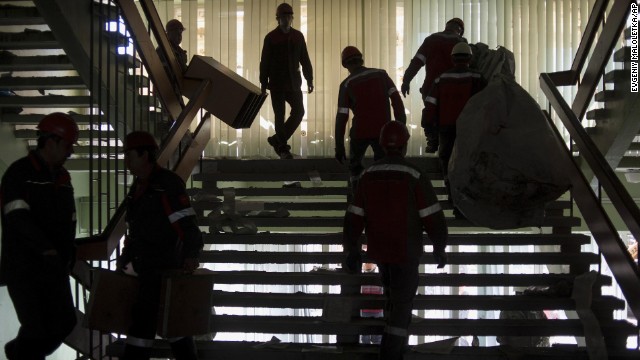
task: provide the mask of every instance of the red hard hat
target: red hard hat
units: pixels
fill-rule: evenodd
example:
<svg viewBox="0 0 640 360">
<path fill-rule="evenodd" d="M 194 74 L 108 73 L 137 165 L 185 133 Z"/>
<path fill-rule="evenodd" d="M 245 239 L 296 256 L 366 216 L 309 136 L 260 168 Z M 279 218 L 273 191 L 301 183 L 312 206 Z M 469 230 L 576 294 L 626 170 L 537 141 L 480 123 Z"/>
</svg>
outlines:
<svg viewBox="0 0 640 360">
<path fill-rule="evenodd" d="M 380 136 L 379 143 L 383 148 L 401 148 L 406 145 L 410 136 L 407 127 L 403 123 L 396 121 L 391 121 L 386 123 L 381 130 Z"/>
<path fill-rule="evenodd" d="M 77 143 L 79 136 L 79 129 L 75 121 L 68 115 L 60 112 L 56 112 L 45 116 L 39 123 L 37 127 L 41 132 L 53 134 L 63 139 L 69 143 L 73 144 Z"/>
<path fill-rule="evenodd" d="M 158 146 L 154 137 L 150 133 L 143 131 L 133 131 L 126 136 L 124 142 L 124 152 L 134 149 L 140 148 L 147 147 L 158 149 Z"/>
<path fill-rule="evenodd" d="M 166 31 L 168 32 L 172 30 L 175 30 L 184 31 L 185 29 L 183 25 L 180 21 L 176 19 L 171 19 L 173 20 L 168 21 L 165 27 Z"/>
<path fill-rule="evenodd" d="M 346 60 L 347 60 L 353 57 L 358 57 L 362 58 L 362 54 L 359 49 L 354 46 L 346 46 L 343 50 L 341 54 L 341 58 L 342 64 L 344 64 Z"/>
<path fill-rule="evenodd" d="M 294 14 L 293 9 L 290 4 L 285 3 L 281 3 L 277 8 L 276 12 L 276 16 L 279 16 L 284 14 L 288 14 L 292 15 Z"/>
<path fill-rule="evenodd" d="M 464 32 L 464 27 L 465 29 L 464 23 L 462 19 L 455 17 L 457 18 L 453 18 L 447 21 L 447 24 L 452 22 L 457 24 L 461 28 L 461 32 L 460 36 L 463 36 Z"/>
</svg>

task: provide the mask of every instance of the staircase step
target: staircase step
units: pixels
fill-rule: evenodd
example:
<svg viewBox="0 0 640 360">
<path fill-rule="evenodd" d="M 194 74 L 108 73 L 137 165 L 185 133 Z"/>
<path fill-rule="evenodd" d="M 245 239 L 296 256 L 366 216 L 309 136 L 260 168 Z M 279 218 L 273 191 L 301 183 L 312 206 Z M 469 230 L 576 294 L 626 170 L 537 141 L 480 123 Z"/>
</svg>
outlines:
<svg viewBox="0 0 640 360">
<path fill-rule="evenodd" d="M 513 265 L 528 264 L 545 264 L 580 265 L 597 264 L 601 259 L 597 254 L 587 253 L 578 253 L 538 252 L 534 253 L 522 252 L 489 253 L 483 252 L 471 253 L 465 252 L 461 253 L 453 252 L 447 252 L 449 265 L 476 265 L 509 264 Z M 341 264 L 344 259 L 344 254 L 340 252 L 280 252 L 220 250 L 221 251 L 203 251 L 199 261 L 205 263 L 232 264 Z M 420 260 L 420 264 L 436 264 L 435 260 L 431 253 L 423 253 Z M 369 260 L 364 254 L 363 263 Z"/>
<path fill-rule="evenodd" d="M 576 310 L 575 301 L 569 297 L 547 296 L 515 295 L 496 296 L 490 295 L 417 295 L 413 300 L 413 310 L 505 310 Z M 345 295 L 321 293 L 278 293 L 238 292 L 214 291 L 212 295 L 212 306 L 225 307 L 278 308 L 297 309 L 322 309 L 326 300 L 338 300 Z M 362 295 L 358 294 L 349 296 L 354 309 L 383 309 L 385 304 L 385 295 Z M 625 309 L 625 301 L 611 296 L 593 298 L 593 309 L 609 310 L 614 309 L 621 310 Z"/>
<path fill-rule="evenodd" d="M 207 341 L 197 341 L 197 347 L 200 359 L 231 360 L 245 359 L 280 360 L 378 360 L 378 345 L 358 345 L 323 343 L 316 344 L 292 343 L 281 343 L 277 346 L 270 347 L 261 342 Z M 404 360 L 503 360 L 507 358 L 505 352 L 509 350 L 502 346 L 486 347 L 455 346 L 447 354 L 423 353 L 415 351 L 409 351 L 404 354 Z M 533 347 L 513 349 L 513 353 L 517 353 L 517 358 L 521 360 L 583 360 L 588 358 L 586 349 L 571 345 L 562 345 L 556 344 L 550 348 L 537 348 Z M 172 354 L 168 342 L 164 340 L 155 340 L 151 355 L 155 358 L 170 358 Z M 630 350 L 614 350 L 608 349 L 609 360 L 637 359 L 638 351 Z M 106 347 L 106 354 L 110 356 L 122 356 L 125 340 L 117 340 Z"/>
<path fill-rule="evenodd" d="M 263 227 L 282 227 L 291 228 L 300 227 L 304 228 L 309 227 L 337 227 L 342 228 L 344 220 L 344 216 L 334 217 L 313 217 L 292 216 L 283 218 L 269 217 L 251 217 L 247 219 L 254 223 L 258 228 Z M 555 226 L 566 227 L 580 226 L 580 218 L 572 217 L 549 216 L 544 218 L 542 222 L 538 227 L 551 227 Z M 476 227 L 476 225 L 465 219 L 446 218 L 448 227 Z M 215 222 L 211 221 L 209 217 L 199 218 L 199 226 L 208 226 L 215 225 Z M 318 193 L 313 195 L 319 195 Z"/>
<path fill-rule="evenodd" d="M 604 77 L 604 81 L 607 83 L 614 83 L 626 81 L 629 81 L 630 77 L 630 70 L 617 69 L 606 73 Z"/>
<path fill-rule="evenodd" d="M 448 246 L 472 245 L 483 246 L 521 246 L 532 245 L 536 246 L 551 245 L 582 245 L 590 243 L 590 237 L 582 234 L 505 234 L 471 233 L 458 234 L 454 233 L 448 236 Z M 213 234 L 203 233 L 204 244 L 221 245 L 225 244 L 272 245 L 307 245 L 311 244 L 332 245 L 342 245 L 343 232 L 320 234 L 263 233 L 253 235 L 223 234 Z M 429 237 L 424 235 L 424 244 L 431 244 Z M 366 244 L 366 236 L 361 237 Z"/>
<path fill-rule="evenodd" d="M 276 210 L 282 208 L 291 211 L 345 211 L 347 207 L 346 201 L 312 201 L 288 202 L 266 201 L 247 201 L 236 199 L 236 208 L 238 211 L 249 210 Z M 192 206 L 195 210 L 200 212 L 212 210 L 218 210 L 222 208 L 224 204 L 222 199 L 215 196 L 208 200 L 192 200 Z M 555 201 L 548 204 L 545 208 L 549 210 L 562 210 L 571 208 L 571 203 L 568 201 Z M 441 200 L 440 203 L 444 210 L 452 210 L 453 206 L 449 200 Z M 204 198 L 203 193 L 198 193 L 192 197 L 195 199 Z"/>
<path fill-rule="evenodd" d="M 0 5 L 0 26 L 30 25 L 45 25 L 46 21 L 40 15 L 36 7 L 30 6 L 1 5 Z"/>
<path fill-rule="evenodd" d="M 0 108 L 5 107 L 18 107 L 41 108 L 66 108 L 91 107 L 91 96 L 77 96 L 55 95 L 47 95 L 45 96 L 16 96 L 0 97 Z"/>
<path fill-rule="evenodd" d="M 629 151 L 640 151 L 640 142 L 632 142 L 629 147 L 628 150 Z"/>
<path fill-rule="evenodd" d="M 33 56 L 17 56 L 5 51 L 0 53 L 0 71 L 10 72 L 11 71 L 65 71 L 76 70 L 67 55 L 55 55 Z"/>
<path fill-rule="evenodd" d="M 1 119 L 3 123 L 18 125 L 37 125 L 40 121 L 46 114 L 3 114 Z M 75 120 L 78 125 L 89 125 L 91 120 L 91 115 L 71 114 L 72 118 Z M 100 117 L 94 116 L 93 122 L 97 124 Z"/>
<path fill-rule="evenodd" d="M 60 49 L 60 45 L 51 31 L 43 31 L 27 29 L 23 32 L 0 32 L 0 49 L 9 50 L 28 50 L 51 49 Z"/>
<path fill-rule="evenodd" d="M 15 137 L 19 139 L 37 139 L 37 129 L 15 129 L 14 132 Z M 79 130 L 79 140 L 89 140 L 93 133 L 93 136 L 98 136 L 97 131 L 91 132 L 93 131 L 87 130 Z M 106 131 L 104 130 L 100 132 L 103 138 L 105 137 L 114 138 L 115 136 L 115 132 L 111 130 Z"/>
<path fill-rule="evenodd" d="M 347 172 L 347 167 L 338 163 L 332 158 L 308 158 L 306 159 L 282 160 L 261 159 L 257 160 L 233 160 L 203 159 L 200 174 L 194 174 L 194 180 L 201 181 L 214 180 L 221 174 L 248 174 L 245 176 L 254 176 L 251 174 L 296 174 L 293 176 L 301 176 L 308 180 L 310 179 L 309 174 L 316 172 L 320 174 L 322 179 L 322 174 L 337 174 Z M 413 163 L 427 173 L 440 173 L 440 160 L 436 157 L 410 157 L 406 159 Z M 373 161 L 371 158 L 366 158 L 362 161 L 364 166 L 370 165 Z"/>
<path fill-rule="evenodd" d="M 636 169 L 640 169 L 640 157 L 636 156 L 623 156 L 620 162 L 616 168 L 618 170 Z"/>
<path fill-rule="evenodd" d="M 552 320 L 542 319 L 538 320 L 506 319 L 418 319 L 414 318 L 408 329 L 410 335 L 425 335 L 464 336 L 472 333 L 478 336 L 584 336 L 584 330 L 581 320 Z M 243 332 L 249 329 L 257 333 L 280 334 L 329 334 L 353 335 L 366 334 L 382 334 L 385 325 L 383 319 L 354 319 L 348 323 L 323 321 L 321 317 L 279 316 L 249 316 L 227 315 L 213 315 L 212 319 L 213 327 L 217 332 Z M 634 325 L 627 322 L 616 320 L 601 324 L 603 332 L 611 336 L 615 334 L 621 336 L 635 336 L 637 332 Z"/>
<path fill-rule="evenodd" d="M 314 196 L 337 195 L 341 195 L 346 196 L 349 191 L 347 187 L 312 187 L 310 188 L 239 188 L 233 189 L 236 196 L 277 196 L 281 197 L 286 196 Z M 205 189 L 208 194 L 218 196 L 223 196 L 226 189 Z M 191 195 L 195 195 L 201 192 L 204 189 L 191 189 L 187 191 Z"/>
<path fill-rule="evenodd" d="M 614 61 L 621 62 L 629 62 L 631 58 L 631 47 L 629 46 L 624 46 L 614 52 L 614 56 L 613 57 Z"/>
<path fill-rule="evenodd" d="M 288 272 L 260 271 L 214 271 L 213 276 L 215 284 L 277 285 L 381 285 L 379 274 L 349 274 L 337 271 Z M 554 285 L 562 281 L 573 282 L 576 276 L 571 274 L 459 274 L 437 273 L 430 274 L 420 273 L 418 286 L 432 287 L 436 286 L 447 287 L 492 287 L 496 286 L 513 287 L 546 286 Z M 612 282 L 611 276 L 599 275 L 594 286 L 609 286 Z"/>
<path fill-rule="evenodd" d="M 601 102 L 605 102 L 607 101 L 619 99 L 621 97 L 621 93 L 619 91 L 613 90 L 605 90 L 599 92 L 595 94 L 595 100 Z"/>
<path fill-rule="evenodd" d="M 0 89 L 17 91 L 22 90 L 47 90 L 70 89 L 87 89 L 87 88 L 83 80 L 78 76 L 70 76 L 58 77 L 54 76 L 44 77 L 0 77 Z"/>
<path fill-rule="evenodd" d="M 609 109 L 602 108 L 601 109 L 597 109 L 591 110 L 586 113 L 586 118 L 590 120 L 605 120 L 609 119 L 610 113 Z"/>
</svg>

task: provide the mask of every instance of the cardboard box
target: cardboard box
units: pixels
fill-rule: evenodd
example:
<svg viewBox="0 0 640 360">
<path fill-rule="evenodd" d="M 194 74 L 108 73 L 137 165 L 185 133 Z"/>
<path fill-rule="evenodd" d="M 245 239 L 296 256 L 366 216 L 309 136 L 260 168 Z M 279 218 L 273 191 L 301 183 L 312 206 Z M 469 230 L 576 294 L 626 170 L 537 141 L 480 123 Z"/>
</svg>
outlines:
<svg viewBox="0 0 640 360">
<path fill-rule="evenodd" d="M 93 276 L 93 280 L 90 297 L 84 321 L 84 326 L 94 330 L 111 333 L 126 334 L 131 324 L 131 311 L 133 303 L 137 295 L 138 287 L 138 281 L 135 277 L 112 271 L 98 268 L 92 270 Z"/>
<path fill-rule="evenodd" d="M 184 95 L 190 99 L 203 79 L 211 79 L 212 87 L 204 104 L 204 108 L 216 117 L 232 127 L 237 129 L 250 127 L 266 98 L 261 92 L 260 88 L 250 82 L 223 65 L 211 57 L 195 55 L 192 58 L 184 75 L 183 90 Z"/>
<path fill-rule="evenodd" d="M 160 309 L 158 321 L 158 335 L 169 338 L 206 334 L 212 332 L 210 323 L 212 312 L 212 303 L 211 299 L 213 288 L 213 277 L 211 271 L 204 269 L 198 269 L 192 274 L 184 274 L 177 272 L 167 274 L 163 280 L 163 297 L 160 302 Z"/>
</svg>

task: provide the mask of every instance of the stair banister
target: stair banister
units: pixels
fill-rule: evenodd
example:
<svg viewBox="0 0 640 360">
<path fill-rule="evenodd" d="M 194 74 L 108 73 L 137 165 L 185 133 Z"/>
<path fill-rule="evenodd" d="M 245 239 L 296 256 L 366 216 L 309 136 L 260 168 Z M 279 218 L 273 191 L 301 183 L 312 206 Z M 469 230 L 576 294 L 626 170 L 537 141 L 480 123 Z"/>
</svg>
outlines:
<svg viewBox="0 0 640 360">
<path fill-rule="evenodd" d="M 640 320 L 640 271 L 619 236 L 614 226 L 599 202 L 588 182 L 567 150 L 563 154 L 570 169 L 571 180 L 574 200 L 620 287 L 635 317 Z M 631 233 L 635 238 L 640 239 L 640 210 L 584 129 L 576 115 L 562 97 L 548 74 L 542 73 L 540 77 L 540 84 L 552 107 L 556 112 L 578 147 L 580 153 L 585 159 L 600 182 Z M 559 141 L 563 142 L 562 138 L 554 124 L 550 122 L 551 127 L 555 132 Z"/>
<path fill-rule="evenodd" d="M 144 22 L 133 0 L 116 0 L 121 9 L 128 29 L 138 45 L 140 56 L 155 87 L 155 91 L 161 100 L 165 108 L 174 121 L 178 118 L 182 110 L 182 101 L 175 92 L 168 74 L 165 70 L 160 58 L 155 49 Z M 154 33 L 158 32 L 158 29 L 153 29 Z M 155 25 L 150 23 L 152 27 Z M 165 30 L 161 30 L 163 34 Z"/>
<path fill-rule="evenodd" d="M 578 86 L 578 91 L 571 107 L 579 119 L 583 118 L 592 99 L 608 60 L 623 30 L 630 11 L 631 4 L 635 0 L 615 0 L 594 49 L 584 74 Z M 597 31 L 597 26 L 603 18 L 608 1 L 598 0 L 595 4 L 575 58 L 571 70 L 550 74 L 554 83 L 559 86 L 575 84 L 583 67 Z"/>
</svg>

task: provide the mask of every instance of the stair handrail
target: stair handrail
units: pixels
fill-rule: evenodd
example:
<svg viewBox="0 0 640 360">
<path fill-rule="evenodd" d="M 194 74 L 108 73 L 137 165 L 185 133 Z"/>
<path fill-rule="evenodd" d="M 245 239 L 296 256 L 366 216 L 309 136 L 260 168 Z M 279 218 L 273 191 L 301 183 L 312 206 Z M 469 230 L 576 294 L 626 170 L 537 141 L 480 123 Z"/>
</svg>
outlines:
<svg viewBox="0 0 640 360">
<path fill-rule="evenodd" d="M 568 148 L 564 153 L 571 169 L 570 174 L 574 200 L 620 288 L 635 318 L 640 319 L 640 271 L 617 232 L 615 227 L 603 208 L 589 183 L 571 155 Z M 561 95 L 549 74 L 544 73 L 540 74 L 540 84 L 552 107 L 556 112 L 586 161 L 606 192 L 626 225 L 635 238 L 640 239 L 640 210 L 628 192 L 595 144 L 586 132 L 578 118 Z M 551 126 L 560 142 L 565 143 L 554 123 L 549 119 Z"/>
<path fill-rule="evenodd" d="M 165 69 L 157 52 L 153 45 L 152 41 L 145 24 L 139 11 L 133 0 L 115 0 L 121 10 L 128 29 L 138 45 L 140 57 L 143 63 L 148 70 L 148 74 L 156 88 L 156 91 L 165 108 L 173 120 L 177 120 L 183 108 L 182 99 L 174 90 L 169 74 Z M 163 29 L 155 28 L 162 25 L 155 22 L 148 22 L 154 34 L 158 33 L 164 36 L 164 40 L 169 42 Z M 173 56 L 173 61 L 176 61 L 175 56 Z"/>
<path fill-rule="evenodd" d="M 625 26 L 625 21 L 628 17 L 633 0 L 615 0 L 608 15 L 583 76 L 580 81 L 579 77 L 587 58 L 589 50 L 592 46 L 600 24 L 604 18 L 609 0 L 597 0 L 593 8 L 571 68 L 570 70 L 552 73 L 548 74 L 557 86 L 574 85 L 578 82 L 578 89 L 571 108 L 579 119 L 583 118 L 593 97 L 608 60 L 615 46 L 616 41 L 622 33 Z"/>
</svg>

